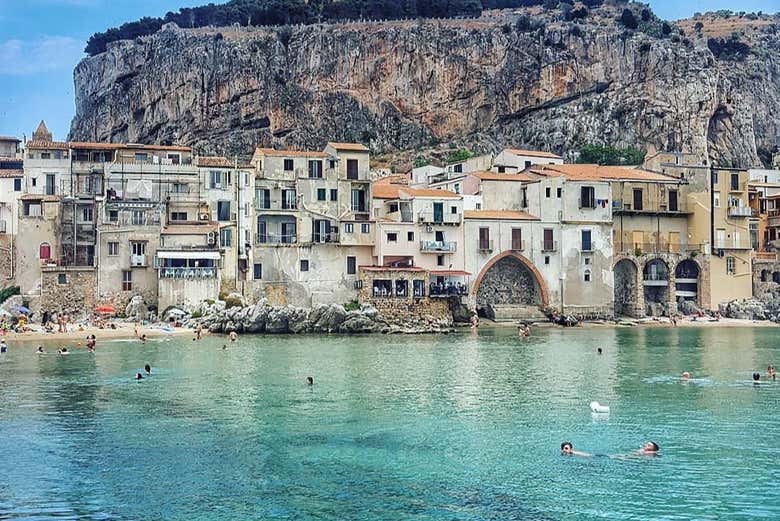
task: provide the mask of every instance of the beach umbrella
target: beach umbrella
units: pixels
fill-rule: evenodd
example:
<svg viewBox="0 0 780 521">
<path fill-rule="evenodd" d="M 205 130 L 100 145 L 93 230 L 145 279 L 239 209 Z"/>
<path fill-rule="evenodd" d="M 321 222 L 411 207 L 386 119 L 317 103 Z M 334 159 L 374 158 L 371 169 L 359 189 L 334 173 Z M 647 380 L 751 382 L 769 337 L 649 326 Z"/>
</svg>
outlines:
<svg viewBox="0 0 780 521">
<path fill-rule="evenodd" d="M 17 313 L 30 314 L 31 312 L 32 311 L 28 308 L 20 305 L 14 308 Z"/>
<path fill-rule="evenodd" d="M 115 308 L 113 306 L 109 305 L 103 305 L 96 307 L 95 311 L 98 313 L 103 314 L 112 314 L 116 312 Z"/>
</svg>

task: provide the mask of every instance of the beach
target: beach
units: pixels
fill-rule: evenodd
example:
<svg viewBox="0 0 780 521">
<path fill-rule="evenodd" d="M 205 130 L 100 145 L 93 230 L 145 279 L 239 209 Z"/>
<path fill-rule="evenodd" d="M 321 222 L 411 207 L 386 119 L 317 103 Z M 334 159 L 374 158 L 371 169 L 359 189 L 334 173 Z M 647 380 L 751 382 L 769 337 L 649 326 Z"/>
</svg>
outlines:
<svg viewBox="0 0 780 521">
<path fill-rule="evenodd" d="M 68 333 L 59 332 L 49 333 L 44 332 L 41 326 L 36 324 L 31 325 L 34 330 L 22 333 L 6 332 L 3 338 L 8 342 L 44 342 L 56 341 L 72 343 L 85 341 L 88 336 L 94 334 L 98 342 L 107 339 L 129 339 L 136 338 L 135 329 L 135 324 L 129 323 L 115 323 L 117 329 L 109 328 L 100 328 L 92 326 L 83 326 L 80 330 L 78 325 L 68 325 Z M 145 335 L 149 338 L 186 335 L 194 337 L 195 333 L 193 329 L 180 327 L 170 328 L 161 324 L 138 325 L 138 335 Z M 208 333 L 204 329 L 203 336 Z"/>
</svg>

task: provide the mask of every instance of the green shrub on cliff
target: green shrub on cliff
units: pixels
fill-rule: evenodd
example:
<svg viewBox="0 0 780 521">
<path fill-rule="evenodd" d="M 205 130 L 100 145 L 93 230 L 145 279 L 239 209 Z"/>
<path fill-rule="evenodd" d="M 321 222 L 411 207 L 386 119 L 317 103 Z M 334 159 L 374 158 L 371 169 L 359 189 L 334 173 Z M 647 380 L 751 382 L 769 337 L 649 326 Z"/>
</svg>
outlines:
<svg viewBox="0 0 780 521">
<path fill-rule="evenodd" d="M 643 163 L 646 152 L 634 147 L 618 148 L 610 146 L 605 146 L 589 144 L 582 146 L 579 150 L 579 154 L 576 163 L 588 164 L 611 165 L 638 165 Z"/>
<path fill-rule="evenodd" d="M 9 287 L 0 290 L 0 304 L 4 303 L 11 296 L 20 294 L 20 286 L 13 286 Z"/>
</svg>

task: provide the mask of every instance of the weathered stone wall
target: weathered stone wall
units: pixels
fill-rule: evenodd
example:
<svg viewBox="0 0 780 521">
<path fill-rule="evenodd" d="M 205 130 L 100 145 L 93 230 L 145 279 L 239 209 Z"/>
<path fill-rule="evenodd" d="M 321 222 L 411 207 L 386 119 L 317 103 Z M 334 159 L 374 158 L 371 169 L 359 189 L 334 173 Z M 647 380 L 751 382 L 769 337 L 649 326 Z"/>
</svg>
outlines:
<svg viewBox="0 0 780 521">
<path fill-rule="evenodd" d="M 389 324 L 412 330 L 417 329 L 423 330 L 431 326 L 450 327 L 454 324 L 448 298 L 431 298 L 427 297 L 417 299 L 395 298 L 375 298 L 371 300 L 372 305 L 376 308 Z"/>
<path fill-rule="evenodd" d="M 94 268 L 88 267 L 43 267 L 42 274 L 40 312 L 48 311 L 65 313 L 74 318 L 83 318 L 92 314 L 97 304 L 96 299 L 96 276 Z M 64 284 L 60 279 L 60 275 L 64 276 Z"/>
<path fill-rule="evenodd" d="M 640 291 L 641 285 L 641 281 L 640 272 L 635 262 L 629 259 L 620 259 L 615 263 L 614 272 L 615 294 L 614 299 L 615 315 L 624 315 L 639 318 L 644 316 L 644 303 L 643 292 Z"/>
<path fill-rule="evenodd" d="M 511 257 L 505 257 L 494 264 L 486 273 L 479 286 L 477 297 L 477 309 L 485 308 L 491 304 L 504 305 L 538 305 L 541 301 L 538 287 L 533 275 L 522 263 Z"/>
<path fill-rule="evenodd" d="M 760 259 L 754 259 L 752 266 L 752 276 L 753 296 L 757 298 L 763 295 L 767 295 L 775 293 L 780 289 L 780 285 L 774 280 L 780 280 L 780 262 L 776 261 Z"/>
<path fill-rule="evenodd" d="M 13 267 L 13 260 L 14 236 L 5 234 L 0 234 L 0 288 L 4 288 L 8 286 L 14 285 L 14 281 L 13 276 L 14 272 Z"/>
</svg>

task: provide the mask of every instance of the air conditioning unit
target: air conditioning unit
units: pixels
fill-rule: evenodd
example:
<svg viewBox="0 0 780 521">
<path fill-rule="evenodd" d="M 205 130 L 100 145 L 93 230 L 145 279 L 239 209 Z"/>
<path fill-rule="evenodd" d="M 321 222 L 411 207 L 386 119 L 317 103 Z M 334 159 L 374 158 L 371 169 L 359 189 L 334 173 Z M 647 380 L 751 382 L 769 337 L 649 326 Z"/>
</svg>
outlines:
<svg viewBox="0 0 780 521">
<path fill-rule="evenodd" d="M 209 232 L 208 235 L 207 240 L 207 244 L 210 245 L 210 246 L 215 244 L 216 240 L 216 236 L 215 232 Z"/>
</svg>

